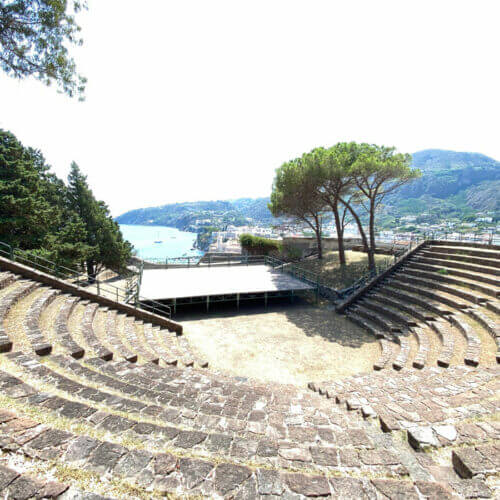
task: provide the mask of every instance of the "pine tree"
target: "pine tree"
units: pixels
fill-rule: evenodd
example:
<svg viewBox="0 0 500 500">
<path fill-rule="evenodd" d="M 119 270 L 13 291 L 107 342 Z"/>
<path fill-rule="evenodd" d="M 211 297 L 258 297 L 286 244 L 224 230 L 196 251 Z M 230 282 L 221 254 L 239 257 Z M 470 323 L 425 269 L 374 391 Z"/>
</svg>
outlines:
<svg viewBox="0 0 500 500">
<path fill-rule="evenodd" d="M 88 185 L 87 180 L 80 170 L 77 164 L 73 162 L 68 179 L 68 208 L 76 213 L 84 223 L 87 237 L 85 242 L 88 247 L 88 253 L 85 262 L 89 278 L 92 282 L 104 266 L 119 272 L 124 270 L 131 255 L 131 244 L 124 240 L 117 223 L 113 221 L 108 208 L 104 202 L 96 200 Z"/>
</svg>

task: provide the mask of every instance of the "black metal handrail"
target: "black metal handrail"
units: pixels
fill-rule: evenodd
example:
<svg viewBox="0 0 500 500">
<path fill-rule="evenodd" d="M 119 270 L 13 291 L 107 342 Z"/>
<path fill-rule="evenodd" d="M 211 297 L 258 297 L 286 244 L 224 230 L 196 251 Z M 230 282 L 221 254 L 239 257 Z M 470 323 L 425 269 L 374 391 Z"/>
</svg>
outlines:
<svg viewBox="0 0 500 500">
<path fill-rule="evenodd" d="M 95 278 L 89 280 L 86 276 L 83 270 L 76 270 L 68 268 L 50 260 L 39 256 L 32 252 L 13 247 L 6 243 L 0 241 L 0 255 L 5 256 L 11 260 L 19 262 L 56 277 L 56 278 L 65 280 L 80 288 L 93 286 L 97 295 L 102 296 L 106 296 L 117 302 L 121 302 L 141 308 L 150 312 L 164 316 L 171 317 L 171 308 L 167 305 L 140 295 L 140 288 L 142 280 L 142 265 L 139 269 L 139 272 L 134 274 L 127 282 L 126 288 L 117 286 Z"/>
</svg>

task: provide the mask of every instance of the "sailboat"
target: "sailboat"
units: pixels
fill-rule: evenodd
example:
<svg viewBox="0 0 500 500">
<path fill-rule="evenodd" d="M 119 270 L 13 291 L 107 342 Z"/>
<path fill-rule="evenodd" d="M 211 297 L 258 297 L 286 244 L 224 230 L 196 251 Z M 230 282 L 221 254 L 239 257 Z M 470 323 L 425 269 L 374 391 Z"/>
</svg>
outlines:
<svg viewBox="0 0 500 500">
<path fill-rule="evenodd" d="M 155 244 L 159 244 L 164 242 L 163 241 L 159 239 L 159 232 L 157 232 L 157 240 L 154 241 Z"/>
</svg>

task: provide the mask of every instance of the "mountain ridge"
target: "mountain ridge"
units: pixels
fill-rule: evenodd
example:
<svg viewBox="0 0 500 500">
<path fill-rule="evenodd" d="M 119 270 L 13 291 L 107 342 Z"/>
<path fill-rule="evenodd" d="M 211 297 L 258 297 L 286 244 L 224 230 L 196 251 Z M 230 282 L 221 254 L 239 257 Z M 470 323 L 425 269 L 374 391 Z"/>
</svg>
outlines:
<svg viewBox="0 0 500 500">
<path fill-rule="evenodd" d="M 480 153 L 461 152 L 439 149 L 426 149 L 414 153 L 412 165 L 422 171 L 422 177 L 410 184 L 403 187 L 386 199 L 385 203 L 391 212 L 414 213 L 424 212 L 427 205 L 439 205 L 441 199 L 445 204 L 456 208 L 458 212 L 465 212 L 486 210 L 500 211 L 500 162 Z M 265 224 L 270 224 L 277 221 L 268 210 L 269 197 L 175 203 L 131 210 L 116 218 L 117 222 L 124 224 L 136 224 L 172 226 L 184 230 L 195 230 L 198 221 L 211 219 L 212 223 L 216 220 L 218 225 L 232 224 L 237 225 L 244 225 L 251 221 Z"/>
</svg>

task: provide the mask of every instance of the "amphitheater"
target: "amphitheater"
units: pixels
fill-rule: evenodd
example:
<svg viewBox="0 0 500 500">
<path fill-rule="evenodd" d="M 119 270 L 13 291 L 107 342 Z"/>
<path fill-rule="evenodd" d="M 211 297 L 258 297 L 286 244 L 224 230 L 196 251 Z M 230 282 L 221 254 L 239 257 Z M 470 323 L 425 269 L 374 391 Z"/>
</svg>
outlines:
<svg viewBox="0 0 500 500">
<path fill-rule="evenodd" d="M 181 324 L 93 293 L 5 258 L 0 260 L 0 497 L 12 499 L 47 498 L 78 499 L 123 498 L 288 498 L 323 497 L 351 499 L 500 498 L 500 422 L 499 418 L 500 356 L 500 247 L 428 240 L 404 256 L 398 263 L 337 306 L 337 311 L 376 340 L 380 355 L 371 369 L 343 378 L 315 380 L 301 386 L 230 375 L 200 359 L 200 347 L 191 344 Z"/>
</svg>

